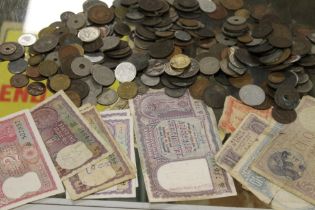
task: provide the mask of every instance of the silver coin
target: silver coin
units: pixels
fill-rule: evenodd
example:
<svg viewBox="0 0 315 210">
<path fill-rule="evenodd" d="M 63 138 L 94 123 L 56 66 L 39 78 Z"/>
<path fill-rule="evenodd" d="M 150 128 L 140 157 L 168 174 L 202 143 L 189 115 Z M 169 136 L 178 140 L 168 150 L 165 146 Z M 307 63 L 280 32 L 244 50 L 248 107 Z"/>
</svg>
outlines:
<svg viewBox="0 0 315 210">
<path fill-rule="evenodd" d="M 78 38 L 84 42 L 90 42 L 95 41 L 98 37 L 99 39 L 100 34 L 100 30 L 99 28 L 90 26 L 91 27 L 86 27 L 79 30 L 78 34 Z"/>
<path fill-rule="evenodd" d="M 103 61 L 104 59 L 104 53 L 100 52 L 95 52 L 97 53 L 85 53 L 84 56 L 86 58 L 92 62 L 93 63 L 99 63 Z"/>
<path fill-rule="evenodd" d="M 220 63 L 218 59 L 214 57 L 206 57 L 202 59 L 201 59 L 199 63 L 200 67 L 200 72 L 206 75 L 212 75 L 216 73 L 220 70 Z"/>
<path fill-rule="evenodd" d="M 112 70 L 107 67 L 97 64 L 95 64 L 92 69 L 92 75 L 94 80 L 98 83 L 103 86 L 108 86 L 112 85 L 115 81 L 115 76 Z"/>
<path fill-rule="evenodd" d="M 239 75 L 228 67 L 228 63 L 229 63 L 227 59 L 224 59 L 220 61 L 220 67 L 223 72 L 227 75 L 234 77 L 238 77 Z"/>
<path fill-rule="evenodd" d="M 26 47 L 29 46 L 33 45 L 37 40 L 37 39 L 36 35 L 28 33 L 26 34 L 22 34 L 18 39 L 18 43 L 21 45 Z"/>
<path fill-rule="evenodd" d="M 170 64 L 171 63 L 166 63 L 165 69 L 165 73 L 171 76 L 178 76 L 184 73 L 182 72 L 184 71 L 177 71 L 173 70 Z"/>
<path fill-rule="evenodd" d="M 198 0 L 199 4 L 201 10 L 207 13 L 211 13 L 215 11 L 217 7 L 215 3 L 211 0 Z"/>
<path fill-rule="evenodd" d="M 233 25 L 241 25 L 245 23 L 246 23 L 246 18 L 239 16 L 232 16 L 228 18 L 227 21 L 229 23 Z"/>
<path fill-rule="evenodd" d="M 147 69 L 144 73 L 149 76 L 156 77 L 154 76 L 159 76 L 163 74 L 165 70 L 165 65 L 168 61 L 165 59 L 150 59 L 149 61 L 149 65 Z"/>
<path fill-rule="evenodd" d="M 200 67 L 199 63 L 196 59 L 192 58 L 191 57 L 191 62 L 190 67 L 177 77 L 182 78 L 189 78 L 194 76 L 199 73 Z"/>
<path fill-rule="evenodd" d="M 179 98 L 183 96 L 186 92 L 187 89 L 185 88 L 179 88 L 175 89 L 167 88 L 167 87 L 163 90 L 165 90 L 165 94 L 173 98 Z"/>
<path fill-rule="evenodd" d="M 142 83 L 150 87 L 153 87 L 159 84 L 160 82 L 160 77 L 152 77 L 145 74 L 142 74 L 140 78 L 141 78 Z"/>
<path fill-rule="evenodd" d="M 265 101 L 265 97 L 266 97 L 264 90 L 258 86 L 256 85 L 250 84 L 242 87 L 239 92 L 239 96 L 242 101 L 243 102 L 248 105 L 251 106 L 257 106 L 261 104 Z"/>
<path fill-rule="evenodd" d="M 118 81 L 123 83 L 126 82 L 130 82 L 134 80 L 136 76 L 137 73 L 136 68 L 132 63 L 128 62 L 123 62 L 116 67 L 115 72 L 115 76 Z"/>
<path fill-rule="evenodd" d="M 97 103 L 103 105 L 108 106 L 113 104 L 118 100 L 118 96 L 117 92 L 113 90 L 108 88 L 104 88 L 102 93 L 97 97 Z"/>
<path fill-rule="evenodd" d="M 78 57 L 74 59 L 71 64 L 71 69 L 75 75 L 76 74 L 77 76 L 81 76 L 83 77 L 88 75 L 91 74 L 92 69 L 93 65 L 91 61 L 89 59 L 82 57 Z"/>
<path fill-rule="evenodd" d="M 10 72 L 10 73 L 14 74 L 18 74 L 23 73 L 26 69 L 28 65 L 28 63 L 22 58 L 19 59 L 14 61 L 10 61 L 8 65 L 8 69 Z"/>
<path fill-rule="evenodd" d="M 120 41 L 119 37 L 112 36 L 108 36 L 108 37 L 103 38 L 103 45 L 100 49 L 101 52 L 102 50 L 102 52 L 110 50 L 115 48 L 119 45 Z"/>
<path fill-rule="evenodd" d="M 234 46 L 237 42 L 236 40 L 228 37 L 221 33 L 219 33 L 215 35 L 215 39 L 221 44 L 228 46 Z"/>
</svg>

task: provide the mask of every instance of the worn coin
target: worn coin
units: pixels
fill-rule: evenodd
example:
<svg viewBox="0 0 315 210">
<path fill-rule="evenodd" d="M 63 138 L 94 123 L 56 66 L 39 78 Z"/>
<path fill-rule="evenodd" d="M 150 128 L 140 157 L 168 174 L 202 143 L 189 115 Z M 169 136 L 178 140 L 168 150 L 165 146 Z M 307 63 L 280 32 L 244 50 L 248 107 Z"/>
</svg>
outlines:
<svg viewBox="0 0 315 210">
<path fill-rule="evenodd" d="M 173 89 L 165 87 L 164 92 L 165 90 L 165 94 L 173 98 L 179 98 L 183 96 L 186 92 L 187 89 L 185 88 L 179 88 Z"/>
<path fill-rule="evenodd" d="M 9 43 L 4 43 L 0 45 L 0 59 L 2 60 L 9 61 L 16 60 L 24 56 L 25 50 L 24 52 L 24 47 L 17 43 L 13 42 L 7 42 Z"/>
<path fill-rule="evenodd" d="M 215 11 L 217 7 L 215 3 L 211 0 L 198 0 L 199 4 L 201 10 L 207 13 L 211 13 Z"/>
<path fill-rule="evenodd" d="M 223 6 L 227 9 L 232 10 L 237 10 L 243 7 L 244 3 L 244 1 L 242 0 L 222 0 L 220 1 Z"/>
<path fill-rule="evenodd" d="M 295 110 L 285 110 L 278 107 L 274 107 L 272 110 L 272 117 L 278 122 L 282 124 L 289 124 L 295 121 L 297 117 L 297 114 Z"/>
<path fill-rule="evenodd" d="M 104 52 L 105 51 L 111 50 L 117 47 L 118 47 L 119 43 L 120 45 L 120 41 L 119 37 L 112 36 L 108 36 L 108 37 L 103 38 L 103 45 L 100 50 Z"/>
<path fill-rule="evenodd" d="M 229 63 L 227 59 L 222 59 L 220 62 L 220 67 L 222 71 L 223 72 L 227 75 L 234 77 L 238 77 L 239 75 L 235 72 L 229 68 L 228 63 Z"/>
<path fill-rule="evenodd" d="M 71 69 L 73 72 L 75 74 L 79 76 L 83 76 L 83 77 L 88 75 L 91 74 L 92 69 L 93 65 L 91 61 L 89 59 L 82 57 L 78 57 L 74 59 L 71 64 Z"/>
<path fill-rule="evenodd" d="M 155 77 L 149 76 L 146 74 L 142 74 L 140 78 L 141 78 L 142 83 L 150 87 L 153 87 L 159 84 L 160 82 L 160 77 Z"/>
<path fill-rule="evenodd" d="M 191 62 L 190 66 L 179 75 L 177 76 L 180 78 L 189 78 L 194 76 L 197 75 L 200 69 L 200 67 L 199 63 L 196 59 L 192 58 L 191 57 Z"/>
<path fill-rule="evenodd" d="M 233 25 L 244 25 L 242 24 L 246 23 L 246 18 L 239 16 L 232 16 L 228 18 L 227 21 L 229 23 Z"/>
<path fill-rule="evenodd" d="M 48 60 L 44 60 L 46 61 L 42 61 L 39 65 L 39 71 L 42 76 L 49 77 L 57 73 L 59 67 L 58 66 L 54 61 Z"/>
<path fill-rule="evenodd" d="M 166 41 L 157 42 L 153 43 L 150 47 L 149 49 L 149 53 L 152 58 L 165 58 L 171 54 L 174 50 L 174 42 L 171 40 L 164 40 Z"/>
<path fill-rule="evenodd" d="M 86 24 L 86 19 L 85 15 L 81 14 L 77 14 L 70 16 L 67 21 L 66 23 L 68 27 L 74 29 L 78 29 L 83 28 Z"/>
<path fill-rule="evenodd" d="M 127 62 L 129 62 L 133 64 L 136 68 L 137 71 L 141 71 L 147 68 L 149 64 L 149 60 L 150 58 L 148 54 L 140 53 L 133 53 L 127 60 Z"/>
<path fill-rule="evenodd" d="M 13 54 L 17 49 L 17 47 L 14 43 L 10 42 L 6 42 L 8 43 L 4 43 L 0 45 L 0 53 L 3 55 L 9 55 Z"/>
<path fill-rule="evenodd" d="M 71 81 L 68 75 L 62 74 L 57 74 L 49 78 L 49 85 L 52 90 L 57 92 L 61 90 L 66 90 L 70 87 L 71 83 Z"/>
<path fill-rule="evenodd" d="M 112 70 L 105 66 L 99 65 L 100 64 L 95 64 L 92 68 L 92 75 L 94 80 L 98 83 L 103 86 L 108 86 L 112 85 L 115 81 L 115 76 Z"/>
<path fill-rule="evenodd" d="M 89 92 L 90 92 L 90 88 L 88 84 L 85 82 L 81 80 L 73 80 L 72 79 L 71 84 L 68 90 L 72 90 L 76 92 L 80 95 L 81 99 L 83 99 L 88 96 Z"/>
<path fill-rule="evenodd" d="M 90 26 L 91 27 L 86 27 L 79 30 L 78 34 L 78 38 L 84 42 L 90 42 L 94 41 L 98 38 L 100 37 L 100 29 L 96 27 Z"/>
<path fill-rule="evenodd" d="M 313 84 L 312 80 L 308 80 L 306 83 L 298 85 L 297 87 L 297 91 L 302 94 L 305 94 L 309 92 L 313 89 Z"/>
<path fill-rule="evenodd" d="M 10 80 L 10 82 L 11 86 L 17 88 L 21 88 L 27 86 L 28 82 L 29 84 L 29 79 L 26 75 L 22 74 L 16 74 L 12 76 Z"/>
<path fill-rule="evenodd" d="M 136 68 L 132 63 L 128 62 L 123 62 L 116 67 L 115 72 L 115 76 L 118 81 L 123 82 L 130 82 L 134 80 L 136 76 L 137 72 Z"/>
<path fill-rule="evenodd" d="M 54 49 L 57 45 L 59 40 L 57 36 L 50 34 L 51 35 L 47 35 L 40 38 L 34 43 L 33 48 L 36 52 L 41 53 L 45 53 L 50 51 Z"/>
<path fill-rule="evenodd" d="M 112 10 L 107 7 L 103 5 L 98 5 L 91 7 L 88 11 L 88 19 L 92 22 L 96 24 L 103 25 L 110 23 L 114 18 L 115 16 Z"/>
<path fill-rule="evenodd" d="M 89 95 L 93 94 L 94 96 L 95 94 L 95 97 L 101 93 L 103 88 L 103 86 L 96 82 L 93 78 L 93 77 L 89 76 L 91 77 L 88 77 L 82 78 L 82 81 L 88 85 L 90 92 L 89 90 Z"/>
<path fill-rule="evenodd" d="M 138 91 L 138 95 L 143 95 L 147 93 L 149 89 L 149 87 L 142 83 L 141 79 L 139 78 L 141 77 L 136 77 L 135 81 L 137 85 Z"/>
<path fill-rule="evenodd" d="M 119 22 L 118 22 L 116 23 L 115 23 L 114 27 L 114 31 L 118 34 L 122 36 L 125 36 L 130 34 L 131 33 L 131 29 L 130 28 L 127 24 Z"/>
<path fill-rule="evenodd" d="M 199 63 L 200 67 L 200 72 L 206 75 L 212 75 L 216 73 L 220 70 L 220 63 L 218 59 L 214 57 L 206 57 L 202 59 L 201 59 Z"/>
<path fill-rule="evenodd" d="M 264 90 L 258 86 L 256 85 L 250 84 L 242 87 L 239 92 L 239 96 L 242 101 L 243 102 L 248 105 L 251 106 L 256 106 L 262 104 L 264 101 L 266 96 Z"/>
<path fill-rule="evenodd" d="M 285 85 L 281 86 L 276 90 L 274 97 L 275 102 L 280 108 L 290 110 L 295 109 L 299 103 L 299 94 L 296 90 L 295 88 Z"/>
<path fill-rule="evenodd" d="M 30 78 L 37 78 L 41 76 L 39 72 L 39 68 L 36 66 L 28 66 L 26 70 L 26 76 L 28 76 Z"/>
<path fill-rule="evenodd" d="M 241 88 L 246 85 L 252 84 L 254 81 L 254 80 L 250 73 L 249 74 L 248 72 L 238 77 L 229 77 L 228 80 L 233 87 L 237 88 Z"/>
<path fill-rule="evenodd" d="M 146 75 L 155 77 L 163 74 L 165 70 L 165 66 L 168 61 L 165 59 L 150 59 L 149 61 L 149 65 L 145 71 L 144 72 Z"/>
<path fill-rule="evenodd" d="M 207 87 L 204 91 L 203 98 L 203 100 L 209 107 L 214 108 L 222 108 L 224 105 L 225 99 L 228 95 L 228 93 L 226 89 L 220 85 L 214 84 L 216 85 L 211 85 Z"/>
<path fill-rule="evenodd" d="M 60 63 L 59 57 L 59 53 L 56 51 L 54 51 L 46 55 L 45 60 L 49 60 L 54 61 L 58 66 L 62 65 Z M 42 59 L 41 61 L 39 57 L 38 60 L 39 61 L 38 64 L 42 61 Z M 35 63 L 34 65 L 36 65 Z"/>
<path fill-rule="evenodd" d="M 196 99 L 202 99 L 203 95 L 205 90 L 210 84 L 209 80 L 207 78 L 201 77 L 202 78 L 197 78 L 197 79 L 194 84 L 189 87 L 189 91 L 191 96 Z"/>
<path fill-rule="evenodd" d="M 273 100 L 268 96 L 266 96 L 265 101 L 261 104 L 257 106 L 253 106 L 253 108 L 260 110 L 266 110 L 272 107 L 274 104 Z"/>
<path fill-rule="evenodd" d="M 97 97 L 97 103 L 103 105 L 108 106 L 113 104 L 118 100 L 118 96 L 116 91 L 108 88 L 105 88 L 101 94 Z"/>
<path fill-rule="evenodd" d="M 125 99 L 130 99 L 134 98 L 137 94 L 138 90 L 138 88 L 135 82 L 123 82 L 125 83 L 121 83 L 117 90 L 117 92 L 120 98 Z"/>
<path fill-rule="evenodd" d="M 104 60 L 105 56 L 104 58 L 104 53 L 100 52 L 96 52 L 94 53 L 85 53 L 84 56 L 86 58 L 93 63 L 100 63 Z"/>
<path fill-rule="evenodd" d="M 44 83 L 40 82 L 34 82 L 30 83 L 27 87 L 27 91 L 30 95 L 35 96 L 43 95 L 46 91 L 46 87 Z"/>
<path fill-rule="evenodd" d="M 33 45 L 37 40 L 37 39 L 36 35 L 28 33 L 26 34 L 22 34 L 18 39 L 18 43 L 21 45 L 26 47 L 29 46 Z"/>
<path fill-rule="evenodd" d="M 166 62 L 165 69 L 165 73 L 170 76 L 178 76 L 184 73 L 183 72 L 183 71 L 174 70 L 171 66 L 169 61 L 167 64 Z"/>
<path fill-rule="evenodd" d="M 178 54 L 178 55 L 173 56 L 171 60 L 170 59 L 170 64 L 173 69 L 174 67 L 174 70 L 183 70 L 188 67 L 191 63 L 191 59 L 186 55 L 182 54 Z"/>
<path fill-rule="evenodd" d="M 82 100 L 79 94 L 80 93 L 78 93 L 75 91 L 71 90 L 67 90 L 66 92 L 65 90 L 65 93 L 69 98 L 75 105 L 76 107 L 80 107 L 82 103 Z"/>
<path fill-rule="evenodd" d="M 281 72 L 271 72 L 273 73 L 269 73 L 268 78 L 269 81 L 277 84 L 280 83 L 282 83 L 285 79 L 285 74 Z"/>
<path fill-rule="evenodd" d="M 157 11 L 161 9 L 162 9 L 163 5 L 162 1 L 160 0 L 150 1 L 152 0 L 139 0 L 139 5 L 142 10 L 150 12 Z"/>
<path fill-rule="evenodd" d="M 175 38 L 181 41 L 187 42 L 191 40 L 192 39 L 191 35 L 187 32 L 181 30 L 177 30 L 179 31 L 176 31 L 174 35 L 175 35 Z"/>
<path fill-rule="evenodd" d="M 22 58 L 19 59 L 14 61 L 10 61 L 8 65 L 8 70 L 11 72 L 9 73 L 15 74 L 19 74 L 25 71 L 28 65 L 27 61 L 26 61 Z"/>
</svg>

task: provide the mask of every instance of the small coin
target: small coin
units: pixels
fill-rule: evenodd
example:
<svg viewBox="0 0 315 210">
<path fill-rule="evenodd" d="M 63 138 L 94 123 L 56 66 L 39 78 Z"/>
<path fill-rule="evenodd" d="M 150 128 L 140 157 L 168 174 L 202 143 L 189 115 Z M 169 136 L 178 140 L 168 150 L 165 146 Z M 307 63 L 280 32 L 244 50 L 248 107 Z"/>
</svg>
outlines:
<svg viewBox="0 0 315 210">
<path fill-rule="evenodd" d="M 218 59 L 214 57 L 206 57 L 202 59 L 201 59 L 199 63 L 200 67 L 200 72 L 206 75 L 212 75 L 216 73 L 220 70 L 220 63 Z"/>
<path fill-rule="evenodd" d="M 107 106 L 114 104 L 118 99 L 118 97 L 117 92 L 111 89 L 107 88 L 105 88 L 101 94 L 97 97 L 97 103 L 102 105 Z"/>
<path fill-rule="evenodd" d="M 100 36 L 100 29 L 96 27 L 90 26 L 91 27 L 86 27 L 79 30 L 78 34 L 78 38 L 79 38 L 84 42 L 92 42 L 99 38 Z"/>
<path fill-rule="evenodd" d="M 16 45 L 14 43 L 8 42 L 6 43 L 4 43 L 0 45 L 0 53 L 3 55 L 12 55 L 17 49 Z"/>
<path fill-rule="evenodd" d="M 82 103 L 81 97 L 80 97 L 79 93 L 78 93 L 75 91 L 71 90 L 67 90 L 66 92 L 65 90 L 65 93 L 69 98 L 76 106 L 76 107 L 80 107 Z"/>
<path fill-rule="evenodd" d="M 115 72 L 115 76 L 117 80 L 123 83 L 126 82 L 130 82 L 134 80 L 136 76 L 137 72 L 136 68 L 132 63 L 128 62 L 123 62 L 116 67 Z"/>
<path fill-rule="evenodd" d="M 256 106 L 262 104 L 264 101 L 266 96 L 264 90 L 258 86 L 256 85 L 250 84 L 242 87 L 239 92 L 239 96 L 242 101 L 243 102 L 248 105 L 251 106 Z"/>
<path fill-rule="evenodd" d="M 160 77 L 155 77 L 149 76 L 146 74 L 142 74 L 140 78 L 141 78 L 142 83 L 150 87 L 153 87 L 159 84 L 160 82 Z"/>
<path fill-rule="evenodd" d="M 53 76 L 53 75 L 57 73 L 59 67 L 58 66 L 54 61 L 48 60 L 44 60 L 46 61 L 42 61 L 39 65 L 39 71 L 42 76 L 47 77 Z"/>
<path fill-rule="evenodd" d="M 78 57 L 74 59 L 71 64 L 71 69 L 73 72 L 75 74 L 79 76 L 83 76 L 83 77 L 88 75 L 91 74 L 92 69 L 93 65 L 91 61 L 89 59 L 82 57 Z"/>
<path fill-rule="evenodd" d="M 296 90 L 295 88 L 285 85 L 281 86 L 276 90 L 274 97 L 275 102 L 279 107 L 283 109 L 290 110 L 294 109 L 298 106 L 299 102 L 299 94 Z"/>
<path fill-rule="evenodd" d="M 239 16 L 232 16 L 228 18 L 227 21 L 229 23 L 233 25 L 244 25 L 242 24 L 246 23 L 246 18 Z"/>
<path fill-rule="evenodd" d="M 203 100 L 209 107 L 214 108 L 222 108 L 224 105 L 225 99 L 228 95 L 228 93 L 226 89 L 220 85 L 218 85 L 214 84 L 216 85 L 211 85 L 207 87 L 204 91 L 203 98 Z"/>
<path fill-rule="evenodd" d="M 103 86 L 108 86 L 112 85 L 115 81 L 115 76 L 112 70 L 105 66 L 99 65 L 100 64 L 95 64 L 92 69 L 92 75 L 94 80 L 99 84 Z"/>
<path fill-rule="evenodd" d="M 10 82 L 11 86 L 17 88 L 21 88 L 27 86 L 27 85 L 29 82 L 29 80 L 27 76 L 23 74 L 16 74 L 12 76 L 10 80 Z"/>
<path fill-rule="evenodd" d="M 285 110 L 278 107 L 274 107 L 272 110 L 272 117 L 278 122 L 282 124 L 289 124 L 295 121 L 297 117 L 297 114 L 295 110 Z"/>
<path fill-rule="evenodd" d="M 168 61 L 165 59 L 150 59 L 149 61 L 149 65 L 147 69 L 146 69 L 144 73 L 149 76 L 155 77 L 153 76 L 159 76 L 163 74 L 165 70 L 165 66 Z"/>
<path fill-rule="evenodd" d="M 120 98 L 125 99 L 130 99 L 134 98 L 137 94 L 138 90 L 138 88 L 135 82 L 124 82 L 123 84 L 122 82 L 118 88 L 117 92 Z"/>
<path fill-rule="evenodd" d="M 46 91 L 46 87 L 44 83 L 40 82 L 34 82 L 30 83 L 27 87 L 27 91 L 30 95 L 35 96 L 43 95 Z"/>
<path fill-rule="evenodd" d="M 191 86 L 189 87 L 189 91 L 191 96 L 196 99 L 202 99 L 203 95 L 205 90 L 210 84 L 209 80 L 207 78 L 201 77 L 202 78 L 198 78 L 195 83 Z"/>
<path fill-rule="evenodd" d="M 179 98 L 181 97 L 186 93 L 187 89 L 185 88 L 179 88 L 173 89 L 165 87 L 164 92 L 165 90 L 165 94 L 173 98 Z"/>
<path fill-rule="evenodd" d="M 68 75 L 62 74 L 57 74 L 49 78 L 49 85 L 52 90 L 56 92 L 60 91 L 61 90 L 66 90 L 70 87 L 71 83 L 71 81 Z"/>
<path fill-rule="evenodd" d="M 183 70 L 188 67 L 191 63 L 191 59 L 186 55 L 182 54 L 178 54 L 178 55 L 173 56 L 171 60 L 170 59 L 170 64 L 173 69 L 174 67 L 174 70 Z"/>
<path fill-rule="evenodd" d="M 8 69 L 10 72 L 10 73 L 14 74 L 18 74 L 23 73 L 26 69 L 28 65 L 27 61 L 26 61 L 22 58 L 19 59 L 14 61 L 10 61 L 8 65 Z"/>
<path fill-rule="evenodd" d="M 37 40 L 37 39 L 36 35 L 28 33 L 26 34 L 22 34 L 18 39 L 18 43 L 23 46 L 27 47 L 28 46 L 32 46 Z"/>
</svg>

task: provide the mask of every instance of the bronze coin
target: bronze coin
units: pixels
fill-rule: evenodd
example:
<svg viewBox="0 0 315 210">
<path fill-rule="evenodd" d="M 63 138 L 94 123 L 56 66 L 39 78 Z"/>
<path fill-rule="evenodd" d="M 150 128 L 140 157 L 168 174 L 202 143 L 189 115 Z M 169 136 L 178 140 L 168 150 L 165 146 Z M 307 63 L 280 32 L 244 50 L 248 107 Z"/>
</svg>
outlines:
<svg viewBox="0 0 315 210">
<path fill-rule="evenodd" d="M 21 88 L 27 86 L 28 82 L 29 84 L 29 79 L 26 75 L 22 74 L 16 74 L 12 76 L 10 80 L 10 82 L 11 86 L 17 88 Z"/>
<path fill-rule="evenodd" d="M 39 68 L 36 66 L 30 66 L 28 67 L 27 67 L 26 71 L 26 75 L 31 78 L 36 78 L 41 76 L 40 71 L 39 73 Z"/>
<path fill-rule="evenodd" d="M 59 67 L 58 66 L 54 61 L 46 60 L 40 63 L 38 67 L 39 67 L 39 71 L 42 76 L 48 77 L 52 76 L 57 73 Z"/>
<path fill-rule="evenodd" d="M 252 107 L 259 110 L 266 110 L 272 107 L 273 105 L 274 104 L 272 99 L 268 96 L 267 97 L 266 95 L 265 100 L 262 104 L 255 106 Z"/>
<path fill-rule="evenodd" d="M 37 65 L 44 60 L 45 56 L 46 55 L 40 54 L 32 56 L 30 56 L 30 58 L 28 60 L 28 64 L 32 66 L 36 66 Z"/>
<path fill-rule="evenodd" d="M 272 110 L 272 116 L 274 120 L 282 124 L 289 124 L 295 121 L 297 117 L 297 114 L 295 110 L 285 110 L 278 107 L 274 107 Z"/>
<path fill-rule="evenodd" d="M 107 7 L 103 5 L 98 5 L 91 7 L 88 11 L 88 19 L 92 22 L 96 24 L 103 25 L 110 23 L 114 18 L 115 16 L 113 11 Z"/>
<path fill-rule="evenodd" d="M 224 19 L 228 14 L 228 12 L 220 3 L 216 3 L 216 7 L 217 7 L 215 11 L 211 13 L 208 13 L 208 16 L 213 19 L 218 20 Z"/>
<path fill-rule="evenodd" d="M 75 105 L 76 107 L 80 107 L 82 103 L 81 97 L 80 97 L 79 93 L 76 93 L 78 92 L 71 90 L 67 90 L 69 91 L 65 91 L 65 93 L 69 98 Z"/>
<path fill-rule="evenodd" d="M 281 72 L 271 72 L 273 73 L 269 73 L 268 78 L 268 79 L 270 82 L 278 84 L 278 83 L 282 83 L 285 79 L 285 74 Z"/>
<path fill-rule="evenodd" d="M 46 91 L 46 87 L 44 83 L 40 82 L 34 82 L 30 83 L 27 87 L 27 91 L 30 95 L 35 96 L 43 95 Z"/>
<path fill-rule="evenodd" d="M 15 44 L 8 42 L 6 43 L 4 43 L 0 45 L 0 53 L 3 55 L 11 55 L 15 52 L 17 48 Z"/>
<path fill-rule="evenodd" d="M 191 96 L 196 99 L 202 99 L 205 89 L 210 85 L 210 83 L 208 79 L 204 77 L 200 77 L 202 78 L 197 78 L 197 79 L 194 84 L 189 87 L 189 91 Z"/>
<path fill-rule="evenodd" d="M 244 86 L 249 84 L 253 84 L 254 80 L 251 75 L 251 74 L 247 72 L 241 76 L 237 77 L 229 77 L 228 79 L 231 85 L 235 87 L 236 88 L 240 88 Z"/>
<path fill-rule="evenodd" d="M 71 83 L 70 77 L 64 74 L 57 74 L 49 78 L 49 85 L 51 89 L 57 92 L 60 90 L 66 90 L 70 87 Z"/>
<path fill-rule="evenodd" d="M 275 103 L 281 108 L 287 110 L 292 110 L 296 108 L 298 106 L 299 102 L 299 94 L 295 88 L 287 85 L 281 85 L 276 91 L 274 97 Z"/>
<path fill-rule="evenodd" d="M 24 56 L 25 51 L 23 46 L 15 42 L 8 42 L 6 43 L 1 45 L 3 49 L 2 48 L 2 52 L 9 53 L 11 53 L 15 47 L 15 49 L 15 51 L 11 54 L 7 55 L 0 52 L 0 59 L 2 60 L 9 61 L 13 61 L 18 59 Z M 15 46 L 14 48 L 13 45 Z"/>
<path fill-rule="evenodd" d="M 134 82 L 124 82 L 126 83 L 121 83 L 117 90 L 117 92 L 120 98 L 125 99 L 130 99 L 134 98 L 137 94 L 138 90 L 138 87 L 136 83 Z"/>
<path fill-rule="evenodd" d="M 253 41 L 253 38 L 250 33 L 247 33 L 243 35 L 238 37 L 237 36 L 238 41 L 242 42 L 243 43 L 249 43 Z"/>
<path fill-rule="evenodd" d="M 237 10 L 243 7 L 244 3 L 244 1 L 242 0 L 222 0 L 220 1 L 225 8 L 229 10 Z"/>
</svg>

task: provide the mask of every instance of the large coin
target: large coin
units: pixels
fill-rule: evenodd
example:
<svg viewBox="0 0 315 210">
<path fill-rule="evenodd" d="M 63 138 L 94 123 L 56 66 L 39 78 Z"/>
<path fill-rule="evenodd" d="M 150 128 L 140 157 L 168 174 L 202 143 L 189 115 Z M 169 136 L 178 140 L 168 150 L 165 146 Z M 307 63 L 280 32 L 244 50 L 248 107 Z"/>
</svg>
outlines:
<svg viewBox="0 0 315 210">
<path fill-rule="evenodd" d="M 150 46 L 149 51 L 150 56 L 154 58 L 166 58 L 168 56 L 173 52 L 174 48 L 174 42 L 171 40 L 166 40 L 164 41 L 156 42 Z"/>
<path fill-rule="evenodd" d="M 47 35 L 37 40 L 33 46 L 33 48 L 36 52 L 41 53 L 45 53 L 50 51 L 54 49 L 57 45 L 59 40 L 57 36 L 50 34 L 52 35 Z"/>
<path fill-rule="evenodd" d="M 132 63 L 128 62 L 123 62 L 116 67 L 115 72 L 115 76 L 117 80 L 123 83 L 125 82 L 129 82 L 133 81 L 136 76 L 137 72 L 136 68 Z"/>
<path fill-rule="evenodd" d="M 57 74 L 49 78 L 49 86 L 53 91 L 57 92 L 61 90 L 65 90 L 69 88 L 71 84 L 71 80 L 70 80 L 69 76 L 62 74 Z"/>
<path fill-rule="evenodd" d="M 264 93 L 263 89 L 256 85 L 250 84 L 245 86 L 244 86 L 240 89 L 239 94 L 240 99 L 246 104 L 250 106 L 256 106 L 262 104 L 264 101 L 266 96 L 265 95 L 265 91 Z"/>
<path fill-rule="evenodd" d="M 88 19 L 92 22 L 100 25 L 104 25 L 109 23 L 113 20 L 115 16 L 112 10 L 107 7 L 103 5 L 98 5 L 91 7 L 88 11 Z"/>
<path fill-rule="evenodd" d="M 27 87 L 27 91 L 30 95 L 35 96 L 43 95 L 46 91 L 46 87 L 44 83 L 40 82 L 34 82 L 30 83 Z"/>
<path fill-rule="evenodd" d="M 103 86 L 108 86 L 112 85 L 115 81 L 115 76 L 112 70 L 105 66 L 104 66 L 97 64 L 93 66 L 92 71 L 92 75 L 94 80 L 98 83 Z"/>
<path fill-rule="evenodd" d="M 203 95 L 205 90 L 210 84 L 209 80 L 207 78 L 201 77 L 202 78 L 198 78 L 195 83 L 191 86 L 189 87 L 189 91 L 191 96 L 196 99 L 202 99 Z"/>
<path fill-rule="evenodd" d="M 114 104 L 118 99 L 118 97 L 117 92 L 111 89 L 107 88 L 105 88 L 101 94 L 97 97 L 97 103 L 103 105 L 108 106 Z"/>
<path fill-rule="evenodd" d="M 201 59 L 199 63 L 200 67 L 200 72 L 206 75 L 212 75 L 216 73 L 220 70 L 220 64 L 219 60 L 214 57 L 206 57 L 202 59 Z"/>
<path fill-rule="evenodd" d="M 105 51 L 111 50 L 115 48 L 120 44 L 120 40 L 119 37 L 111 36 L 107 36 L 109 37 L 105 37 L 103 40 L 103 45 L 100 50 L 104 52 Z"/>
<path fill-rule="evenodd" d="M 138 90 L 138 88 L 135 82 L 124 82 L 123 84 L 122 82 L 118 88 L 117 92 L 120 98 L 125 99 L 130 99 L 134 98 L 137 94 Z"/>
</svg>

